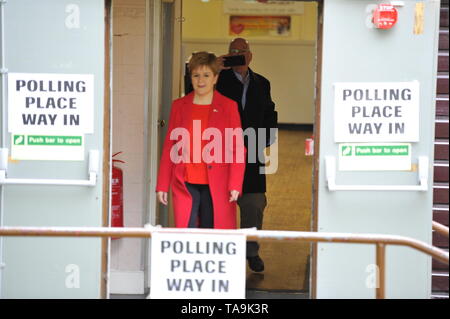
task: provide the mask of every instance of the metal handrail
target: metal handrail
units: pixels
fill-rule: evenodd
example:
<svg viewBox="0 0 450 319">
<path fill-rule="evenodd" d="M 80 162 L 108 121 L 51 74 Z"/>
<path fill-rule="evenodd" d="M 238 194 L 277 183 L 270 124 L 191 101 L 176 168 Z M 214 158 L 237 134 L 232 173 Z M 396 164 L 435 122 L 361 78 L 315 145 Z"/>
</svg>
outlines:
<svg viewBox="0 0 450 319">
<path fill-rule="evenodd" d="M 434 221 L 432 223 L 432 229 L 439 233 L 440 234 L 446 236 L 448 239 L 449 235 L 449 228 L 444 225 Z"/>
<path fill-rule="evenodd" d="M 248 240 L 270 241 L 277 240 L 294 240 L 311 242 L 340 243 L 376 244 L 376 263 L 379 271 L 377 273 L 377 281 L 379 285 L 376 289 L 376 298 L 379 299 L 385 298 L 385 249 L 387 245 L 394 245 L 407 246 L 427 254 L 444 263 L 449 264 L 449 253 L 445 251 L 415 239 L 403 236 L 379 234 L 363 234 L 319 232 L 285 231 L 276 231 L 249 229 L 226 230 L 218 229 L 205 229 L 163 228 L 159 226 L 146 225 L 144 228 L 118 227 L 12 227 L 9 226 L 0 227 L 0 236 L 35 236 L 58 237 L 121 237 L 150 238 L 153 232 L 178 233 L 215 234 L 245 235 Z"/>
</svg>

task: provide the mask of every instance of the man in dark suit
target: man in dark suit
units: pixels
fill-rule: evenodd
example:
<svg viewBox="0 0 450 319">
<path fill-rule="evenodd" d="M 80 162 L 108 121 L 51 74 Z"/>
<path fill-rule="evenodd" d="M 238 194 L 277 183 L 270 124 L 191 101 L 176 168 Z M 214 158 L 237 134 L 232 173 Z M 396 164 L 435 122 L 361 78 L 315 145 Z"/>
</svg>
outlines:
<svg viewBox="0 0 450 319">
<path fill-rule="evenodd" d="M 249 143 L 249 139 L 245 138 L 245 145 L 247 149 L 247 160 L 242 195 L 238 200 L 241 215 L 241 228 L 255 227 L 262 230 L 263 218 L 263 213 L 267 203 L 266 194 L 266 178 L 263 167 L 265 163 L 263 149 L 273 143 L 275 136 L 270 134 L 270 128 L 277 128 L 277 114 L 270 92 L 270 82 L 264 77 L 249 68 L 252 57 L 248 41 L 242 38 L 236 38 L 229 44 L 229 53 L 225 56 L 236 55 L 243 55 L 245 59 L 245 65 L 234 66 L 230 68 L 223 68 L 220 73 L 216 88 L 220 93 L 237 102 L 242 124 L 242 130 L 252 128 L 256 134 L 256 143 Z M 254 272 L 262 272 L 265 264 L 259 255 L 259 244 L 255 242 L 247 242 L 247 258 L 249 266 Z M 259 134 L 265 134 L 265 144 L 258 148 L 258 142 Z M 223 63 L 223 56 L 218 59 Z"/>
</svg>

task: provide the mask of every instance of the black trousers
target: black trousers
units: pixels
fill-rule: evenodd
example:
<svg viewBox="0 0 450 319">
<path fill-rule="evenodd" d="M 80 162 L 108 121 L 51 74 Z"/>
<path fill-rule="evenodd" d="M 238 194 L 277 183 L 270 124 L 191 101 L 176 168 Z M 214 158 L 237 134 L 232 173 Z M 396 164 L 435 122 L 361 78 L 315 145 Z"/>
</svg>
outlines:
<svg viewBox="0 0 450 319">
<path fill-rule="evenodd" d="M 213 204 L 211 195 L 209 185 L 205 184 L 193 184 L 186 182 L 186 186 L 192 197 L 192 206 L 191 213 L 188 225 L 188 228 L 214 228 Z"/>
<path fill-rule="evenodd" d="M 267 199 L 265 193 L 245 193 L 240 197 L 239 197 L 237 202 L 239 206 L 240 210 L 240 221 L 241 219 L 240 228 L 248 228 L 255 227 L 259 230 L 263 229 L 262 228 L 263 222 L 263 216 L 264 210 L 267 205 Z M 259 255 L 259 243 L 255 241 L 247 241 L 247 248 L 246 253 L 247 257 L 253 257 Z"/>
</svg>

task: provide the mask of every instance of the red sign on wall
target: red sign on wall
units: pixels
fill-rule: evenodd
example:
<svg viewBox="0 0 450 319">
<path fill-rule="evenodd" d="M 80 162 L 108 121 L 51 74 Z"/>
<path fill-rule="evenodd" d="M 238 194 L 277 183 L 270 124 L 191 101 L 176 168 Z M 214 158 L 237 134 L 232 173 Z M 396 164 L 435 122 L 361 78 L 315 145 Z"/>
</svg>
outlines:
<svg viewBox="0 0 450 319">
<path fill-rule="evenodd" d="M 383 29 L 389 29 L 393 27 L 397 21 L 398 16 L 397 11 L 393 5 L 387 4 L 379 4 L 375 10 L 374 9 L 373 18 L 373 22 L 376 28 Z"/>
</svg>

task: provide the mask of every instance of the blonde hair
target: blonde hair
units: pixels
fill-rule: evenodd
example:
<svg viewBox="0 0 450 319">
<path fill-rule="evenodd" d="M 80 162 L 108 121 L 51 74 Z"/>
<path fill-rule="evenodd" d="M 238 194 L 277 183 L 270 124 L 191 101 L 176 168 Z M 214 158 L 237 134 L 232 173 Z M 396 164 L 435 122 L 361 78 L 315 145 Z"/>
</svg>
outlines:
<svg viewBox="0 0 450 319">
<path fill-rule="evenodd" d="M 202 66 L 206 66 L 210 68 L 215 76 L 216 75 L 220 72 L 220 67 L 217 61 L 217 58 L 215 54 L 204 51 L 200 51 L 202 52 L 196 52 L 192 54 L 189 60 L 188 66 L 189 70 L 189 72 L 191 72 L 197 68 Z"/>
</svg>

